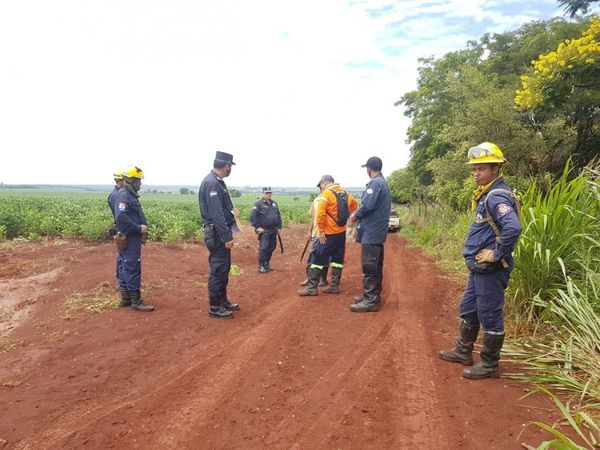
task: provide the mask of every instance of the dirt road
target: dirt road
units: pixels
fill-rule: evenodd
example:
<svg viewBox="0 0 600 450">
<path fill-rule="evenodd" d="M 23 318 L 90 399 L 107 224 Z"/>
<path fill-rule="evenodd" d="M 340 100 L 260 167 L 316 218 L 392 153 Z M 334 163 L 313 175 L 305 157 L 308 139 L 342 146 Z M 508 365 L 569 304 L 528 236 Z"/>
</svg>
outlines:
<svg viewBox="0 0 600 450">
<path fill-rule="evenodd" d="M 549 420 L 543 399 L 520 400 L 527 387 L 506 379 L 469 381 L 460 377 L 462 366 L 439 361 L 436 352 L 452 343 L 457 324 L 455 307 L 462 287 L 448 280 L 431 260 L 408 246 L 398 235 L 391 235 L 386 245 L 383 306 L 378 313 L 354 314 L 347 309 L 353 296 L 360 293 L 359 245 L 348 244 L 341 294 L 299 299 L 295 294 L 303 271 L 298 259 L 304 242 L 305 228 L 295 225 L 282 230 L 287 254 L 273 256 L 274 273 L 263 275 L 256 272 L 256 239 L 250 229 L 244 229 L 234 250 L 233 261 L 243 272 L 230 281 L 230 297 L 242 305 L 234 320 L 222 321 L 207 317 L 207 252 L 202 245 L 169 246 L 153 242 L 144 247 L 144 297 L 158 309 L 146 314 L 123 308 L 97 314 L 68 310 L 69 299 L 108 295 L 114 297 L 114 248 L 109 244 L 93 244 L 80 241 L 51 241 L 40 243 L 4 243 L 0 248 L 0 389 L 0 439 L 5 440 L 5 448 L 197 448 L 254 449 L 273 448 L 314 449 L 517 449 L 521 442 L 540 443 L 543 434 L 530 428 L 517 440 L 525 422 L 534 419 Z"/>
</svg>

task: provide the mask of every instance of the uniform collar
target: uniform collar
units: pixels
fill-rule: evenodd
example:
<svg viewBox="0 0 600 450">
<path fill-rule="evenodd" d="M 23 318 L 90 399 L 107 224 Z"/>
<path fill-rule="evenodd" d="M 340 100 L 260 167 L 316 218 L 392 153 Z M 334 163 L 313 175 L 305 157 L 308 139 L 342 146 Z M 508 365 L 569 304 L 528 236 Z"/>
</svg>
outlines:
<svg viewBox="0 0 600 450">
<path fill-rule="evenodd" d="M 214 177 L 219 181 L 223 181 L 221 177 L 213 170 L 211 170 L 211 175 L 212 173 Z"/>
<path fill-rule="evenodd" d="M 139 198 L 139 193 L 135 192 L 135 191 L 132 186 L 126 183 L 127 184 L 124 184 L 123 188 L 127 189 L 126 190 L 137 198 Z"/>
</svg>

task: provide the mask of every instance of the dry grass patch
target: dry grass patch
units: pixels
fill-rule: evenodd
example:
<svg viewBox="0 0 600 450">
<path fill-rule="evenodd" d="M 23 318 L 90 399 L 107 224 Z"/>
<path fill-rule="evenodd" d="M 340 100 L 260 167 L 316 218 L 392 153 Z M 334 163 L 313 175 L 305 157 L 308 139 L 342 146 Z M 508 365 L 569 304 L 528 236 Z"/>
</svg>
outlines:
<svg viewBox="0 0 600 450">
<path fill-rule="evenodd" d="M 62 319 L 68 320 L 74 315 L 81 312 L 96 313 L 100 313 L 118 308 L 120 301 L 113 288 L 107 283 L 102 283 L 91 291 L 80 293 L 73 293 L 65 302 L 65 314 Z"/>
</svg>

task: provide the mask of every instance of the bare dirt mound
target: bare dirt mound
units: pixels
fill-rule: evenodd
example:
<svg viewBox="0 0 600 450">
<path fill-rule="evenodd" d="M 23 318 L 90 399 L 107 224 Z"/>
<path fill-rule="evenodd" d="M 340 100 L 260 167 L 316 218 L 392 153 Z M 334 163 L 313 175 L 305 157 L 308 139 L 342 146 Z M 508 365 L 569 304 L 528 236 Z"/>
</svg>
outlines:
<svg viewBox="0 0 600 450">
<path fill-rule="evenodd" d="M 497 449 L 520 448 L 520 442 L 538 443 L 543 435 L 530 428 L 517 440 L 525 422 L 531 419 L 549 421 L 542 399 L 519 400 L 526 390 L 508 379 L 469 381 L 460 377 L 462 366 L 437 360 L 437 351 L 452 344 L 456 326 L 456 303 L 462 288 L 450 282 L 431 260 L 408 247 L 400 237 L 392 234 L 386 246 L 383 306 L 379 313 L 355 314 L 347 309 L 353 296 L 361 292 L 360 246 L 348 243 L 341 294 L 302 298 L 295 295 L 304 267 L 297 261 L 305 241 L 305 227 L 291 226 L 282 231 L 287 253 L 273 255 L 274 273 L 257 274 L 256 236 L 247 227 L 238 237 L 232 260 L 243 272 L 230 281 L 229 296 L 242 305 L 232 321 L 211 320 L 207 314 L 207 251 L 202 245 L 169 246 L 150 242 L 143 250 L 144 297 L 158 309 L 148 314 L 117 308 L 100 313 L 70 308 L 73 299 L 88 298 L 116 303 L 113 245 L 78 241 L 6 244 L 0 248 L 0 304 L 6 312 L 0 318 L 3 345 L 0 349 L 0 437 L 8 448 L 278 448 L 411 449 L 440 448 Z"/>
</svg>

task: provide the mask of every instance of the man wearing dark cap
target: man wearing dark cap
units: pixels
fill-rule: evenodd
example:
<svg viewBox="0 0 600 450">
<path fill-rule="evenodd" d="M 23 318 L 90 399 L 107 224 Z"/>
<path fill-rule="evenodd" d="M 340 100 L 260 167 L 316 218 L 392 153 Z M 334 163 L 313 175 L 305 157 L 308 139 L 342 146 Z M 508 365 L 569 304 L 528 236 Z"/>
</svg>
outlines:
<svg viewBox="0 0 600 450">
<path fill-rule="evenodd" d="M 270 265 L 271 256 L 276 247 L 278 231 L 281 229 L 282 225 L 281 215 L 276 202 L 272 201 L 272 191 L 270 187 L 262 187 L 263 197 L 254 204 L 251 215 L 250 222 L 258 236 L 259 243 L 258 268 L 258 273 L 268 273 L 274 270 Z"/>
<path fill-rule="evenodd" d="M 383 274 L 384 246 L 387 236 L 389 218 L 391 210 L 391 198 L 387 182 L 381 173 L 382 167 L 382 160 L 377 157 L 372 157 L 361 167 L 366 167 L 370 180 L 361 198 L 361 206 L 350 216 L 349 224 L 354 224 L 358 222 L 357 229 L 357 240 L 361 245 L 361 263 L 363 274 L 363 296 L 355 297 L 355 303 L 349 307 L 354 312 L 361 312 L 378 311 L 380 305 Z"/>
<path fill-rule="evenodd" d="M 332 175 L 323 175 L 317 185 L 322 191 L 317 203 L 315 224 L 318 230 L 318 239 L 312 247 L 306 287 L 296 293 L 301 297 L 318 295 L 318 286 L 324 266 L 331 264 L 331 281 L 329 286 L 322 291 L 331 294 L 339 294 L 345 252 L 346 234 L 346 225 L 349 215 L 356 210 L 358 203 L 351 194 L 342 189 L 339 184 L 334 182 Z"/>
<path fill-rule="evenodd" d="M 209 253 L 210 274 L 208 283 L 209 305 L 209 316 L 215 318 L 233 318 L 233 312 L 240 309 L 239 305 L 230 302 L 227 296 L 227 289 L 231 264 L 231 251 L 234 241 L 232 232 L 237 231 L 236 222 L 237 211 L 233 205 L 223 178 L 228 177 L 234 164 L 232 154 L 216 151 L 213 169 L 203 180 L 199 189 L 199 205 L 204 224 L 204 240 Z"/>
</svg>

